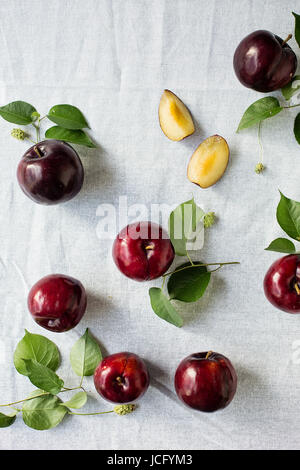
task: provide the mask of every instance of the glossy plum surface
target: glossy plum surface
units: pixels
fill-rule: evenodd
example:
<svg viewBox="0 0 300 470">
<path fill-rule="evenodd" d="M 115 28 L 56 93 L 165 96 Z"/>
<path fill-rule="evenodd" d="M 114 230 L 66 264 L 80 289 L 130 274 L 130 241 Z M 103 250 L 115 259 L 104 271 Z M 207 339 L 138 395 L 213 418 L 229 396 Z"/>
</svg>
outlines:
<svg viewBox="0 0 300 470">
<path fill-rule="evenodd" d="M 268 31 L 264 30 L 258 30 L 250 34 L 243 39 L 238 46 L 235 52 L 233 62 L 236 75 L 240 82 L 245 86 L 260 92 L 270 92 L 281 88 L 289 83 L 295 73 L 297 66 L 297 59 L 295 54 L 287 43 L 281 45 L 284 41 L 279 37 Z"/>
<path fill-rule="evenodd" d="M 77 195 L 82 186 L 84 178 L 84 170 L 80 159 L 76 151 L 68 144 L 64 142 L 55 140 L 45 140 L 34 145 L 26 151 L 19 163 L 17 171 L 17 178 L 20 186 L 23 191 L 29 198 L 38 203 L 50 205 L 68 201 Z"/>
<path fill-rule="evenodd" d="M 232 400 L 235 394 L 237 386 L 237 376 L 234 368 L 230 361 L 225 356 L 211 351 L 192 354 L 184 359 L 179 365 L 176 371 L 174 383 L 176 392 L 179 398 L 188 406 L 194 409 L 205 412 L 213 412 L 228 406 Z"/>
<path fill-rule="evenodd" d="M 73 328 L 78 324 L 85 312 L 87 304 L 87 299 L 85 290 L 82 284 L 77 280 L 69 276 L 58 274 L 53 274 L 42 278 L 31 288 L 28 297 L 28 308 L 35 322 L 41 326 L 53 332 L 62 332 L 67 331 Z"/>
<path fill-rule="evenodd" d="M 107 400 L 116 403 L 129 403 L 141 397 L 146 391 L 149 385 L 149 376 L 147 368 L 143 360 L 138 356 L 129 352 L 121 352 L 106 357 L 101 361 L 94 374 L 94 382 L 96 389 L 101 396 Z"/>
<path fill-rule="evenodd" d="M 141 281 L 152 280 L 159 277 L 166 272 L 172 263 L 174 258 L 174 251 L 173 246 L 167 234 L 159 225 L 149 222 L 139 222 L 128 225 L 117 236 L 113 245 L 113 258 L 117 266 L 122 273 L 128 277 L 137 281 Z"/>
<path fill-rule="evenodd" d="M 266 273 L 264 280 L 264 291 L 267 298 L 274 306 L 288 313 L 300 313 L 300 255 L 292 254 L 283 257 L 274 262 Z"/>
</svg>

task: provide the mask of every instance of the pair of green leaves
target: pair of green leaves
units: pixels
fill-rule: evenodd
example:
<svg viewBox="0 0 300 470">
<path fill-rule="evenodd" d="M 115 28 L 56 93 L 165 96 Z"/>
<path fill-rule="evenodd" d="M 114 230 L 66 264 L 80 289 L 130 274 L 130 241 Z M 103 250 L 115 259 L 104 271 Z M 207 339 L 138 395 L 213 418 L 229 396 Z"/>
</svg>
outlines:
<svg viewBox="0 0 300 470">
<path fill-rule="evenodd" d="M 19 373 L 29 377 L 31 381 L 30 375 L 37 375 L 44 380 L 55 378 L 51 373 L 55 373 L 60 364 L 60 355 L 57 347 L 52 341 L 45 337 L 37 334 L 32 334 L 25 330 L 25 336 L 18 344 L 14 354 L 14 365 Z M 73 371 L 80 377 L 93 375 L 95 369 L 101 360 L 102 356 L 99 346 L 89 333 L 87 328 L 84 335 L 78 339 L 71 350 L 70 357 L 70 361 Z M 50 389 L 45 388 L 37 383 L 32 383 L 47 392 L 52 393 Z M 37 374 L 34 374 L 37 364 L 40 370 L 36 369 Z"/>
<path fill-rule="evenodd" d="M 154 312 L 161 318 L 178 327 L 183 327 L 183 320 L 171 302 L 171 300 L 178 300 L 184 302 L 195 302 L 202 297 L 209 283 L 211 274 L 207 270 L 206 266 L 196 266 L 203 263 L 199 262 L 195 263 L 195 267 L 189 262 L 178 267 L 176 272 L 173 273 L 168 280 L 167 287 L 169 298 L 164 294 L 162 289 L 154 287 L 150 288 L 149 292 L 151 305 Z"/>
<path fill-rule="evenodd" d="M 94 148 L 96 147 L 87 134 L 82 130 L 85 128 L 90 128 L 85 118 L 80 110 L 73 106 L 65 104 L 61 104 L 52 107 L 47 115 L 48 119 L 57 124 L 46 131 L 45 138 L 62 140 L 67 142 L 85 146 L 90 148 Z"/>
<path fill-rule="evenodd" d="M 69 408 L 77 409 L 83 407 L 87 400 L 87 396 L 84 391 L 76 393 L 70 400 L 64 403 L 56 395 L 64 389 L 64 381 L 55 373 L 60 364 L 60 357 L 58 349 L 56 345 L 46 337 L 36 334 L 32 334 L 25 330 L 25 336 L 18 344 L 14 354 L 14 364 L 18 372 L 28 377 L 32 384 L 38 388 L 23 405 L 22 412 L 24 422 L 30 427 L 40 430 L 49 429 L 59 424 L 67 412 Z M 99 346 L 89 333 L 88 328 L 83 336 L 77 340 L 72 349 L 70 355 L 70 360 L 73 371 L 80 377 L 89 376 L 93 374 L 95 369 L 101 360 L 102 356 Z M 0 427 L 5 427 L 13 424 L 16 415 L 8 415 L 0 414 Z"/>
<path fill-rule="evenodd" d="M 276 214 L 278 223 L 287 235 L 295 240 L 300 241 L 300 202 L 298 202 L 288 198 L 281 193 L 280 201 L 277 207 L 277 212 Z M 285 238 L 276 238 L 265 250 L 289 254 L 296 253 L 296 249 L 294 243 L 289 240 Z"/>
<path fill-rule="evenodd" d="M 183 320 L 175 308 L 171 301 L 176 300 L 184 302 L 195 302 L 202 297 L 210 281 L 210 274 L 205 266 L 195 266 L 202 263 L 198 262 L 193 265 L 189 262 L 179 266 L 174 273 L 170 275 L 167 285 L 168 297 L 164 294 L 162 289 L 155 287 L 150 288 L 149 293 L 151 305 L 153 310 L 159 317 L 172 324 L 178 327 L 183 327 Z M 172 211 L 169 218 L 169 235 L 175 251 L 178 256 L 188 256 L 188 250 L 192 248 L 203 234 L 204 229 L 203 220 L 205 213 L 201 208 L 196 205 L 194 198 L 181 204 Z M 200 243 L 202 248 L 202 239 Z"/>
<path fill-rule="evenodd" d="M 83 114 L 77 107 L 67 104 L 61 104 L 52 107 L 47 114 L 47 118 L 57 125 L 48 129 L 45 134 L 45 138 L 60 140 L 71 143 L 86 146 L 91 148 L 95 148 L 95 145 L 83 129 L 90 128 Z M 20 125 L 26 125 L 33 124 L 36 120 L 40 118 L 40 115 L 32 105 L 23 101 L 14 101 L 4 106 L 0 107 L 0 116 L 9 122 Z"/>
<path fill-rule="evenodd" d="M 96 147 L 87 134 L 82 130 L 85 128 L 90 128 L 85 118 L 80 110 L 74 106 L 64 104 L 60 104 L 52 107 L 47 115 L 48 119 L 57 124 L 46 131 L 45 138 L 62 140 L 67 142 L 85 146 L 90 148 L 94 148 Z"/>
</svg>

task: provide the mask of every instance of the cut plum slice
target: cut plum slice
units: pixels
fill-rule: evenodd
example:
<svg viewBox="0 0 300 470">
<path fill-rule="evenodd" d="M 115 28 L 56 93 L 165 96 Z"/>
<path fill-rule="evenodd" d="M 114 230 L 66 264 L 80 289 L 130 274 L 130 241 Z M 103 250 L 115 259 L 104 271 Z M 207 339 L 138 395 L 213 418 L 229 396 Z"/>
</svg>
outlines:
<svg viewBox="0 0 300 470">
<path fill-rule="evenodd" d="M 193 121 L 190 112 L 182 101 L 172 92 L 168 90 L 164 90 L 164 93 L 162 94 L 159 106 L 159 120 L 161 128 L 164 133 L 170 140 L 179 141 L 194 133 L 195 130 Z"/>
<path fill-rule="evenodd" d="M 222 176 L 226 169 L 229 158 L 229 148 L 225 139 L 218 135 L 214 135 L 209 137 L 200 144 L 193 154 L 188 165 L 187 175 L 189 180 L 203 188 L 206 188 L 216 183 Z"/>
</svg>

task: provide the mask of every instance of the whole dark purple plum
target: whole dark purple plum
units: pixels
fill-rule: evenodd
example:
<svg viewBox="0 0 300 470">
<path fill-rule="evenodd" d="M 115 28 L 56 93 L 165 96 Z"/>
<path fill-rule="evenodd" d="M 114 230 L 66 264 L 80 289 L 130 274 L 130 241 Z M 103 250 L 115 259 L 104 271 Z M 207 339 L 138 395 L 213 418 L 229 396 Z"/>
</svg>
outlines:
<svg viewBox="0 0 300 470">
<path fill-rule="evenodd" d="M 84 170 L 80 159 L 76 151 L 68 144 L 64 142 L 56 140 L 45 140 L 34 145 L 24 154 L 18 166 L 17 173 L 18 181 L 23 192 L 32 200 L 40 204 L 55 204 L 67 201 L 76 196 L 80 190 L 82 186 L 84 178 Z"/>
<path fill-rule="evenodd" d="M 260 92 L 270 92 L 281 88 L 289 83 L 295 73 L 297 66 L 297 59 L 295 54 L 288 44 L 279 37 L 268 31 L 264 30 L 259 30 L 250 34 L 243 39 L 238 46 L 235 52 L 233 62 L 235 73 L 240 82 L 245 86 Z"/>
</svg>

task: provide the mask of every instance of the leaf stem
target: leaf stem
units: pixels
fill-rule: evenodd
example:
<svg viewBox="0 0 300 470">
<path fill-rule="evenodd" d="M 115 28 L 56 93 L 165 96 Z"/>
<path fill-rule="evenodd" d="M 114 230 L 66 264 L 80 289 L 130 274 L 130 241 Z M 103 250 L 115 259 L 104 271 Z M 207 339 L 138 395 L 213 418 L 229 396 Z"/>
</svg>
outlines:
<svg viewBox="0 0 300 470">
<path fill-rule="evenodd" d="M 13 402 L 6 404 L 1 404 L 0 407 L 10 407 L 13 405 L 25 402 L 25 401 L 29 401 L 35 398 L 42 397 L 40 396 L 50 395 L 50 393 L 49 392 L 45 392 L 38 395 Z M 76 390 L 81 389 L 85 392 L 85 389 L 81 386 L 72 388 L 63 387 L 63 389 L 58 393 L 63 393 L 65 392 L 72 391 Z"/>
<path fill-rule="evenodd" d="M 0 407 L 9 407 L 13 405 L 17 404 L 37 398 L 45 395 L 49 395 L 49 393 L 48 392 L 44 392 L 44 393 L 37 395 L 33 397 L 29 397 L 22 400 L 17 400 L 19 401 L 12 402 L 8 404 L 4 404 L 0 405 Z"/>
<path fill-rule="evenodd" d="M 94 415 L 98 415 L 112 413 L 115 411 L 113 410 L 109 411 L 103 412 L 85 413 L 81 413 L 71 412 L 69 410 L 68 414 L 73 415 L 90 416 Z"/>
<path fill-rule="evenodd" d="M 187 250 L 186 253 L 186 254 L 192 266 L 194 265 L 194 264 Z"/>
<path fill-rule="evenodd" d="M 27 137 L 23 140 L 26 140 L 34 144 L 34 145 L 38 143 L 34 141 Z"/>
<path fill-rule="evenodd" d="M 223 267 L 221 265 L 217 267 L 217 268 L 210 271 L 208 272 L 212 273 L 217 271 Z"/>
<path fill-rule="evenodd" d="M 285 109 L 288 109 L 298 107 L 300 106 L 300 104 L 296 104 L 294 105 L 284 106 L 281 108 Z"/>
<path fill-rule="evenodd" d="M 83 389 L 82 384 L 81 382 L 80 386 L 72 388 L 64 387 L 63 388 L 60 393 L 71 391 L 77 390 L 80 389 L 85 392 L 86 392 L 84 388 Z"/>
<path fill-rule="evenodd" d="M 239 263 L 241 262 L 223 262 L 219 263 L 208 263 L 194 264 L 180 268 L 176 270 L 163 274 L 162 278 L 168 276 L 177 272 L 183 271 L 183 270 L 195 267 L 200 267 L 215 266 L 217 265 L 220 266 L 216 269 L 209 272 L 213 272 L 219 269 L 225 265 L 241 264 Z"/>
<path fill-rule="evenodd" d="M 37 125 L 33 123 L 32 122 L 32 126 L 36 129 L 36 133 L 37 143 L 38 143 L 40 139 L 39 138 L 39 125 Z"/>
<path fill-rule="evenodd" d="M 40 118 L 40 115 L 37 120 L 37 124 L 33 123 L 32 124 L 35 129 L 36 129 L 37 143 L 40 142 L 40 124 L 41 120 L 45 118 L 47 116 L 45 116 L 42 118 Z"/>
<path fill-rule="evenodd" d="M 258 174 L 262 173 L 262 172 L 264 169 L 265 168 L 263 164 L 263 147 L 261 137 L 261 132 L 262 122 L 264 121 L 260 121 L 258 125 L 258 135 L 259 153 L 259 161 L 256 165 L 255 168 L 255 172 Z"/>
<path fill-rule="evenodd" d="M 263 160 L 263 147 L 261 137 L 261 131 L 262 121 L 259 122 L 258 131 L 258 139 L 260 151 L 259 152 L 259 160 L 262 164 Z"/>
</svg>

